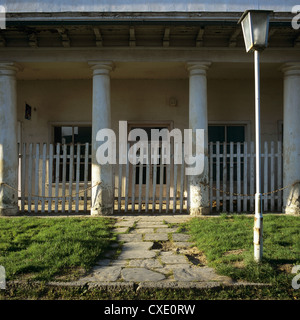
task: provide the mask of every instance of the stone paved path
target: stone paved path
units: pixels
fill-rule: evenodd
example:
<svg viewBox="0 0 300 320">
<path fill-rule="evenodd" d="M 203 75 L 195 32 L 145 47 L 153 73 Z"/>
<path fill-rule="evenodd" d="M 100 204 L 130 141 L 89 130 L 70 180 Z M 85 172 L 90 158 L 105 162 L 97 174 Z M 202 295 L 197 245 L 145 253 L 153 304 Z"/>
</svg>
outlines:
<svg viewBox="0 0 300 320">
<path fill-rule="evenodd" d="M 218 275 L 214 270 L 205 264 L 205 257 L 190 241 L 189 235 L 183 233 L 179 233 L 176 226 L 169 226 L 170 223 L 177 224 L 188 220 L 190 217 L 185 215 L 175 216 L 145 216 L 133 216 L 119 217 L 115 225 L 115 230 L 118 234 L 118 240 L 123 243 L 121 252 L 117 257 L 115 251 L 109 252 L 106 259 L 100 260 L 89 275 L 81 280 L 91 283 L 113 283 L 117 284 L 136 283 L 140 285 L 156 287 L 186 287 L 205 286 L 207 287 L 218 286 L 222 284 L 232 284 L 231 279 L 227 277 Z"/>
</svg>

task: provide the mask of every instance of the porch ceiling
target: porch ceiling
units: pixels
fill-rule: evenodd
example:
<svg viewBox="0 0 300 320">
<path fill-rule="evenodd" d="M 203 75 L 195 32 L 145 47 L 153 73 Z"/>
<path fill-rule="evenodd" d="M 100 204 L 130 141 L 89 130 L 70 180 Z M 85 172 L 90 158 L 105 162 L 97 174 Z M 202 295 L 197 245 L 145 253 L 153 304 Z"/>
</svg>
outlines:
<svg viewBox="0 0 300 320">
<path fill-rule="evenodd" d="M 71 21 L 66 22 L 57 20 L 40 23 L 37 21 L 23 21 L 24 17 L 7 22 L 7 28 L 0 31 L 0 46 L 5 47 L 38 48 L 57 48 L 72 47 L 76 48 L 93 47 L 186 47 L 231 47 L 236 47 L 240 48 L 244 47 L 244 43 L 240 25 L 236 24 L 239 16 L 237 16 L 228 21 L 224 17 L 219 20 L 210 20 L 207 16 L 205 21 L 195 21 L 190 17 L 185 21 L 136 21 L 132 20 L 128 21 L 106 21 L 104 18 L 91 20 L 85 22 Z M 284 22 L 276 20 L 270 24 L 269 47 L 281 48 L 286 47 L 292 48 L 300 45 L 300 30 L 296 30 L 292 28 L 291 23 L 292 16 L 290 15 Z"/>
<path fill-rule="evenodd" d="M 0 30 L 0 49 L 2 60 L 6 61 L 11 59 L 21 64 L 23 71 L 18 73 L 18 79 L 30 80 L 35 79 L 91 79 L 92 73 L 86 61 L 93 60 L 113 60 L 116 68 L 111 74 L 112 79 L 181 79 L 189 78 L 184 62 L 191 60 L 211 61 L 212 65 L 208 72 L 208 78 L 237 79 L 253 77 L 253 58 L 245 53 L 244 44 L 241 28 L 237 23 L 239 13 L 229 18 L 217 21 L 215 17 L 201 17 L 205 20 L 195 20 L 191 17 L 185 21 L 152 21 L 144 20 L 120 21 L 106 20 L 102 17 L 98 19 L 92 17 L 84 23 L 80 21 L 64 21 L 51 18 L 51 22 L 28 21 L 24 17 L 12 16 L 4 30 Z M 291 14 L 283 20 L 277 18 L 271 23 L 269 37 L 269 49 L 262 59 L 262 77 L 282 77 L 278 69 L 283 62 L 298 60 L 300 45 L 300 30 L 294 30 L 291 26 Z"/>
</svg>

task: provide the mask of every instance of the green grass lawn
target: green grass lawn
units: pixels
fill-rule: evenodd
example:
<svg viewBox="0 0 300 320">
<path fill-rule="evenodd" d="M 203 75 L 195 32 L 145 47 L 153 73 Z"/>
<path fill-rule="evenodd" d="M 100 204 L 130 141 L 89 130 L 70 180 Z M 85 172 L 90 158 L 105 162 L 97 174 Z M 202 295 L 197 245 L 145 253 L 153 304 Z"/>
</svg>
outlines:
<svg viewBox="0 0 300 320">
<path fill-rule="evenodd" d="M 259 283 L 269 283 L 278 288 L 290 290 L 292 288 L 291 282 L 295 274 L 291 274 L 291 270 L 294 265 L 300 265 L 300 217 L 295 216 L 273 215 L 265 214 L 263 222 L 263 260 L 261 264 L 257 264 L 253 259 L 253 228 L 254 218 L 242 215 L 222 215 L 219 217 L 193 218 L 183 226 L 192 236 L 199 250 L 203 251 L 207 259 L 209 265 L 215 268 L 218 273 L 229 276 L 236 280 L 241 280 Z"/>
<path fill-rule="evenodd" d="M 144 299 L 148 300 L 157 299 L 167 300 L 172 299 L 277 299 L 300 300 L 300 289 L 296 290 L 292 288 L 291 282 L 295 274 L 291 274 L 291 270 L 294 265 L 300 265 L 300 217 L 293 216 L 265 214 L 263 228 L 263 260 L 261 264 L 253 262 L 253 217 L 242 215 L 223 215 L 216 217 L 207 217 L 193 218 L 186 223 L 180 225 L 180 230 L 190 233 L 199 250 L 205 255 L 208 265 L 214 267 L 218 273 L 229 276 L 236 280 L 270 284 L 273 286 L 241 287 L 228 287 L 213 289 L 189 289 L 175 290 L 157 289 L 150 291 L 129 292 L 120 290 L 116 292 L 94 289 L 88 290 L 84 287 L 74 288 L 70 287 L 52 288 L 45 285 L 42 281 L 57 280 L 63 281 L 75 280 L 91 269 L 117 239 L 112 228 L 115 219 L 100 217 L 88 217 L 48 218 L 26 217 L 0 218 L 0 265 L 5 267 L 7 280 L 41 280 L 37 287 L 29 285 L 11 285 L 8 290 L 0 291 L 0 299 L 128 299 Z"/>
<path fill-rule="evenodd" d="M 108 248 L 112 241 L 116 240 L 111 231 L 113 220 L 105 218 L 48 218 L 26 217 L 18 217 L 16 218 L 0 218 L 0 265 L 5 267 L 7 280 L 21 279 L 46 280 L 53 280 L 55 277 L 67 275 L 67 280 L 71 276 L 75 277 L 85 272 L 92 267 Z"/>
</svg>

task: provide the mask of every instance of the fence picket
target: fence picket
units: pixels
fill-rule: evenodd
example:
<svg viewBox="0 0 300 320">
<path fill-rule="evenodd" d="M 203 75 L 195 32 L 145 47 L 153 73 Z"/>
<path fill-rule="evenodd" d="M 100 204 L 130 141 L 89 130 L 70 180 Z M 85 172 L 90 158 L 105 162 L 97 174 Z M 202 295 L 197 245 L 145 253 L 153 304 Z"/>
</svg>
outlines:
<svg viewBox="0 0 300 320">
<path fill-rule="evenodd" d="M 59 212 L 58 211 L 58 205 L 59 187 L 59 175 L 60 157 L 60 144 L 58 143 L 56 147 L 56 156 L 55 154 L 56 159 L 55 166 L 56 166 L 55 171 L 55 213 Z"/>
<path fill-rule="evenodd" d="M 78 212 L 79 210 L 79 192 L 80 174 L 80 166 L 81 158 L 80 153 L 81 147 L 79 143 L 77 143 L 76 156 L 76 186 L 75 188 L 76 192 L 75 205 L 75 212 Z"/>
<path fill-rule="evenodd" d="M 170 184 L 171 168 L 171 164 L 166 166 L 166 213 L 170 212 L 169 211 L 170 201 Z M 171 158 L 172 159 L 174 159 L 173 155 Z"/>
<path fill-rule="evenodd" d="M 183 211 L 183 205 L 184 191 L 184 187 L 185 177 L 184 173 L 185 165 L 184 167 L 184 162 L 183 160 L 180 166 L 181 170 L 180 179 L 180 213 L 184 212 Z M 184 154 L 182 151 L 182 159 L 184 159 Z M 184 149 L 183 147 L 182 150 Z M 167 200 L 168 202 L 168 199 Z"/>
<path fill-rule="evenodd" d="M 32 170 L 33 152 L 33 145 L 34 144 L 30 143 L 29 148 L 28 166 L 28 212 L 31 213 L 31 204 L 32 186 Z"/>
<path fill-rule="evenodd" d="M 140 150 L 141 154 L 141 156 L 139 166 L 139 178 L 138 176 L 139 182 L 139 190 L 138 207 L 138 211 L 140 212 L 142 208 L 142 194 L 143 178 L 143 160 L 141 158 L 143 158 L 143 152 L 144 151 Z"/>
<path fill-rule="evenodd" d="M 160 174 L 160 178 L 159 185 L 160 183 L 159 190 L 159 213 L 163 212 L 162 211 L 163 197 L 163 179 L 164 173 L 163 175 L 164 167 L 162 159 L 162 155 L 161 153 L 160 161 L 160 165 L 159 170 Z"/>
<path fill-rule="evenodd" d="M 62 211 L 64 214 L 65 210 L 65 206 L 66 198 L 65 200 L 66 188 L 66 175 L 67 167 L 66 169 L 67 159 L 67 146 L 65 143 L 63 146 L 63 160 L 62 177 L 62 202 L 61 200 L 62 206 Z"/>
<path fill-rule="evenodd" d="M 153 156 L 154 161 L 153 168 L 153 180 L 152 203 L 152 212 L 155 212 L 156 206 L 156 187 L 157 169 L 157 160 L 155 159 L 158 159 L 157 148 L 155 147 L 153 148 L 154 152 Z"/>
<path fill-rule="evenodd" d="M 174 163 L 174 185 L 173 190 L 174 188 L 173 199 L 173 213 L 177 212 L 176 211 L 176 206 L 177 190 L 177 176 L 178 170 L 177 165 L 178 164 Z"/>
<path fill-rule="evenodd" d="M 38 142 L 36 145 L 35 162 L 35 177 L 34 184 L 35 182 L 34 189 L 34 194 L 35 192 L 34 199 L 34 210 L 36 214 L 38 211 L 38 205 L 39 197 L 38 199 L 39 189 L 39 153 L 39 148 L 40 146 Z"/>
<path fill-rule="evenodd" d="M 213 182 L 213 160 L 214 156 L 213 149 L 213 143 L 211 142 L 210 141 L 209 146 L 210 159 L 209 166 L 209 179 L 211 188 L 209 188 L 210 210 L 211 212 L 213 208 L 213 198 L 214 200 L 213 193 L 213 188 L 212 190 Z"/>
<path fill-rule="evenodd" d="M 226 191 L 227 185 L 227 145 L 225 141 L 223 144 L 223 189 L 222 187 L 223 193 L 223 208 L 222 206 L 223 212 L 226 212 L 227 210 L 227 204 L 226 206 L 227 199 L 227 195 Z"/>
<path fill-rule="evenodd" d="M 282 173 L 283 175 L 282 166 L 282 142 L 280 141 L 278 141 L 277 148 L 277 187 L 278 189 L 282 187 Z M 277 209 L 280 213 L 282 209 L 282 191 L 279 191 L 277 194 L 278 199 L 277 204 Z"/>
<path fill-rule="evenodd" d="M 26 178 L 26 143 L 24 143 L 23 146 L 23 150 L 21 156 L 21 167 L 22 165 L 21 172 L 21 211 L 24 212 L 25 208 L 25 202 Z"/>
<path fill-rule="evenodd" d="M 237 159 L 237 195 L 237 212 L 241 213 L 241 195 L 240 197 L 241 191 L 241 146 L 239 141 L 237 144 L 237 155 L 236 153 Z"/>
<path fill-rule="evenodd" d="M 244 193 L 243 202 L 243 211 L 246 212 L 247 210 L 247 205 L 248 199 L 251 197 L 246 196 L 247 194 L 248 175 L 247 173 L 248 153 L 247 146 L 247 142 L 244 142 L 244 153 L 243 157 L 244 163 L 244 173 L 243 190 L 243 195 Z"/>
<path fill-rule="evenodd" d="M 234 183 L 233 178 L 234 178 L 233 174 L 234 170 L 233 156 L 234 152 L 234 148 L 233 142 L 230 142 L 230 212 L 233 212 L 233 201 Z"/>
<path fill-rule="evenodd" d="M 216 209 L 219 213 L 220 207 L 220 143 L 218 142 L 216 142 L 216 190 Z"/>
<path fill-rule="evenodd" d="M 53 169 L 53 144 L 50 144 L 49 147 L 49 154 L 48 171 L 48 213 L 51 213 L 52 211 L 52 187 Z"/>
<path fill-rule="evenodd" d="M 42 191 L 41 208 L 41 212 L 44 213 L 45 211 L 45 190 L 46 172 L 46 165 L 47 149 L 47 145 L 45 144 L 43 144 L 42 161 Z"/>
<path fill-rule="evenodd" d="M 150 144 L 148 144 L 148 148 L 147 157 L 148 160 L 146 166 L 146 185 L 145 202 L 145 212 L 147 213 L 149 210 L 149 201 L 150 183 L 150 153 L 151 148 Z"/>
<path fill-rule="evenodd" d="M 268 145 L 267 141 L 265 141 L 264 146 L 264 173 L 263 171 L 264 177 L 264 192 L 266 193 L 269 191 L 268 188 Z M 264 207 L 264 211 L 267 211 L 268 209 L 268 195 L 266 194 L 263 197 Z"/>
<path fill-rule="evenodd" d="M 18 188 L 17 186 L 18 192 L 17 198 L 18 200 L 18 206 L 21 207 L 22 197 L 22 186 L 21 188 L 22 182 L 22 146 L 19 142 L 18 144 Z"/>
<path fill-rule="evenodd" d="M 270 180 L 271 186 L 270 184 L 271 191 L 275 190 L 275 177 L 274 160 L 275 160 L 274 153 L 274 143 L 275 142 L 271 141 L 271 145 L 270 162 L 270 176 L 271 182 Z M 271 193 L 270 198 L 271 196 L 271 202 L 270 206 L 272 213 L 274 210 L 274 203 L 275 205 L 274 198 L 274 193 Z"/>
<path fill-rule="evenodd" d="M 73 172 L 74 154 L 74 147 L 73 143 L 70 147 L 70 151 L 69 166 L 69 189 L 68 206 L 68 212 L 70 213 L 72 210 L 72 196 L 73 178 Z"/>
<path fill-rule="evenodd" d="M 129 211 L 128 210 L 129 193 L 129 182 L 130 184 L 129 179 L 129 160 L 127 156 L 126 170 L 125 175 L 125 212 Z M 127 146 L 127 154 L 128 156 L 129 148 L 129 143 Z"/>
<path fill-rule="evenodd" d="M 122 211 L 121 210 L 121 206 L 122 190 L 122 171 L 123 165 L 121 164 L 119 164 L 118 182 L 118 212 Z"/>
<path fill-rule="evenodd" d="M 117 170 L 116 169 L 116 163 L 115 165 L 111 165 L 112 175 L 112 188 L 111 186 L 112 194 L 112 207 L 114 211 L 115 209 L 115 200 L 116 196 L 115 198 L 116 182 L 116 176 L 115 174 Z"/>
<path fill-rule="evenodd" d="M 84 188 L 85 192 L 84 193 L 84 212 L 88 211 L 87 210 L 87 196 L 88 178 L 88 171 L 89 153 L 89 143 L 85 143 L 84 163 Z"/>
<path fill-rule="evenodd" d="M 254 194 L 254 185 L 255 181 L 254 170 L 255 170 L 254 165 L 254 160 L 255 156 L 254 149 L 254 143 L 255 142 L 251 141 L 250 148 L 250 194 Z M 254 197 L 251 197 L 250 202 L 250 211 L 254 211 Z"/>
</svg>

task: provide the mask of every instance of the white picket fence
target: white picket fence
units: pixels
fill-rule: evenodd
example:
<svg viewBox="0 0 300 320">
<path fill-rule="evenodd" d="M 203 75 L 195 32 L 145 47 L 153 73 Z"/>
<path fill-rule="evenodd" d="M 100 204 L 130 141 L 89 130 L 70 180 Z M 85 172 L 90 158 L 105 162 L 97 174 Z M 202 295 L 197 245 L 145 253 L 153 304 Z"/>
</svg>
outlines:
<svg viewBox="0 0 300 320">
<path fill-rule="evenodd" d="M 23 144 L 22 148 L 19 153 L 19 205 L 21 211 L 49 213 L 68 212 L 85 212 L 89 210 L 90 206 L 90 183 L 88 175 L 90 165 L 89 144 L 82 145 L 72 145 L 70 146 L 58 144 L 43 144 L 41 149 L 39 144 Z"/>
<path fill-rule="evenodd" d="M 211 211 L 222 212 L 254 212 L 256 171 L 255 164 L 255 147 L 254 142 L 234 143 L 229 144 L 216 142 L 209 145 L 210 187 L 210 205 Z M 281 141 L 276 142 L 272 141 L 270 142 L 265 142 L 261 151 L 261 174 L 263 211 L 276 212 L 281 212 L 282 208 L 282 191 L 276 191 L 282 187 L 282 145 Z"/>
<path fill-rule="evenodd" d="M 57 144 L 23 144 L 19 150 L 19 207 L 22 212 L 60 213 L 89 212 L 91 205 L 91 165 L 90 144 L 65 145 Z M 119 212 L 136 212 L 183 213 L 188 211 L 189 207 L 188 180 L 185 174 L 185 166 L 172 163 L 163 165 L 157 164 L 142 165 L 142 164 L 133 165 L 128 162 L 127 164 L 114 165 L 114 211 Z M 209 143 L 209 181 L 210 203 L 211 212 L 254 212 L 255 177 L 255 160 L 254 143 L 217 143 Z M 281 211 L 282 201 L 282 192 L 268 193 L 282 187 L 282 147 L 281 142 L 266 142 L 262 151 L 262 192 L 267 193 L 263 197 L 263 210 L 271 212 Z"/>
<path fill-rule="evenodd" d="M 170 164 L 161 164 L 161 156 L 158 154 L 154 154 L 155 148 L 151 151 L 151 144 L 149 144 L 147 154 L 148 155 L 147 164 L 138 163 L 137 165 L 133 165 L 128 161 L 126 165 L 119 164 L 115 166 L 115 187 L 116 211 L 121 212 L 143 212 L 148 213 L 152 212 L 165 213 L 180 213 L 187 212 L 189 205 L 188 198 L 188 180 L 185 174 L 185 164 L 175 164 L 171 155 L 170 160 Z M 158 164 L 151 164 L 150 154 L 159 158 Z M 184 150 L 182 147 L 182 159 L 184 159 Z"/>
</svg>

